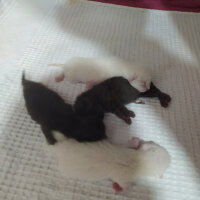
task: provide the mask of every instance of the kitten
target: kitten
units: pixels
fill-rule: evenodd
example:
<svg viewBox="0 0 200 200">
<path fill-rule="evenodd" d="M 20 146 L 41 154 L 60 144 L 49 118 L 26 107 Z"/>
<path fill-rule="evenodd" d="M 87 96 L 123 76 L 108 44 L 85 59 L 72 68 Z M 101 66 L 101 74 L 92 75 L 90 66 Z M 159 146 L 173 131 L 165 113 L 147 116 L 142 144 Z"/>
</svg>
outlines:
<svg viewBox="0 0 200 200">
<path fill-rule="evenodd" d="M 83 113 L 80 115 L 75 114 L 72 108 L 72 105 L 65 103 L 63 99 L 55 92 L 49 89 L 41 83 L 38 83 L 25 79 L 25 75 L 23 73 L 22 79 L 23 91 L 26 107 L 28 112 L 32 119 L 38 123 L 41 127 L 43 133 L 46 139 L 49 144 L 56 144 L 56 139 L 52 136 L 52 131 L 61 131 L 64 135 L 68 137 L 73 138 L 80 142 L 101 140 L 106 137 L 105 132 L 105 127 L 102 119 L 95 115 L 88 114 L 87 112 Z"/>
<path fill-rule="evenodd" d="M 82 114 L 86 112 L 97 115 L 103 117 L 104 113 L 109 112 L 113 113 L 120 118 L 126 122 L 126 123 L 131 124 L 131 117 L 135 117 L 134 112 L 127 109 L 124 105 L 135 101 L 141 97 L 157 97 L 160 101 L 162 107 L 167 107 L 171 100 L 170 96 L 166 94 L 161 92 L 152 82 L 150 88 L 147 92 L 141 93 L 130 84 L 128 80 L 122 77 L 114 77 L 109 79 L 108 79 L 95 86 L 89 90 L 79 95 L 76 100 L 74 106 L 74 111 L 77 113 Z"/>
<path fill-rule="evenodd" d="M 58 142 L 54 145 L 47 145 L 47 149 L 56 156 L 58 162 L 58 166 L 63 175 L 70 178 L 75 178 L 79 179 L 92 181 L 96 181 L 104 179 L 111 179 L 113 182 L 113 189 L 117 192 L 125 190 L 129 188 L 132 181 L 142 176 L 148 176 L 161 177 L 165 171 L 169 167 L 170 161 L 170 155 L 164 148 L 157 144 L 151 141 L 145 142 L 141 140 L 138 144 L 137 149 L 135 145 L 133 145 L 133 149 L 128 148 L 119 146 L 112 144 L 106 140 L 96 142 L 88 143 L 80 143 L 73 139 L 69 139 L 65 138 L 65 139 Z M 58 132 L 54 132 L 56 138 L 60 133 Z"/>
<path fill-rule="evenodd" d="M 110 58 L 91 58 L 77 57 L 73 57 L 65 64 L 49 64 L 49 66 L 57 66 L 62 67 L 62 71 L 59 76 L 55 77 L 56 82 L 60 82 L 66 77 L 70 81 L 74 83 L 82 82 L 80 83 L 86 83 L 86 88 L 88 89 L 97 84 L 109 78 L 116 76 L 122 76 L 130 81 L 133 87 L 134 87 L 141 92 L 145 92 L 150 88 L 151 78 L 150 72 L 145 68 L 134 63 L 129 63 L 122 60 L 114 57 Z"/>
</svg>

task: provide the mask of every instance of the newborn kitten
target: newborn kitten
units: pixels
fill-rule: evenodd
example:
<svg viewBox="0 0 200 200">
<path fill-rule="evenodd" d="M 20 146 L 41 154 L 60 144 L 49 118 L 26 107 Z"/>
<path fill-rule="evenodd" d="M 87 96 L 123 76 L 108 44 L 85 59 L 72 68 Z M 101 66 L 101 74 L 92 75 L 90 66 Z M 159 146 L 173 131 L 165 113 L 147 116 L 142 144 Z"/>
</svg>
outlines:
<svg viewBox="0 0 200 200">
<path fill-rule="evenodd" d="M 58 66 L 62 67 L 62 71 L 59 76 L 54 79 L 58 82 L 62 81 L 66 77 L 70 81 L 74 83 L 79 83 L 77 82 L 86 83 L 86 89 L 92 88 L 92 86 L 101 82 L 109 78 L 116 76 L 122 76 L 130 81 L 133 87 L 134 87 L 141 92 L 145 92 L 150 88 L 151 78 L 149 71 L 145 68 L 136 64 L 126 62 L 118 58 L 113 57 L 111 58 L 91 58 L 77 57 L 73 57 L 65 64 L 51 64 L 48 66 Z"/>
<path fill-rule="evenodd" d="M 54 145 L 47 145 L 48 150 L 55 155 L 58 161 L 58 166 L 60 170 L 66 177 L 92 181 L 96 181 L 104 179 L 111 179 L 113 182 L 113 189 L 118 192 L 128 189 L 130 186 L 132 181 L 142 176 L 148 176 L 161 177 L 165 171 L 169 167 L 170 161 L 170 155 L 164 148 L 157 144 L 151 141 L 145 142 L 137 138 L 136 139 L 139 140 L 137 147 L 134 141 L 133 149 L 128 148 L 119 146 L 112 144 L 106 140 L 96 142 L 88 143 L 80 143 L 73 139 L 67 139 L 67 138 L 58 142 Z M 59 136 L 60 133 L 54 131 L 55 137 Z M 135 138 L 131 139 L 135 140 Z"/>
<path fill-rule="evenodd" d="M 48 144 L 56 144 L 56 139 L 52 136 L 52 131 L 61 131 L 65 136 L 76 139 L 76 140 L 81 142 L 88 141 L 92 141 L 101 140 L 105 138 L 105 127 L 102 119 L 95 115 L 89 114 L 86 112 L 78 115 L 74 113 L 71 105 L 64 102 L 64 100 L 55 92 L 49 89 L 40 83 L 37 83 L 26 79 L 23 73 L 22 79 L 23 91 L 26 107 L 28 112 L 33 120 L 37 122 L 41 127 L 43 133 L 47 140 Z"/>
<path fill-rule="evenodd" d="M 97 115 L 101 117 L 103 116 L 105 112 L 109 112 L 113 113 L 120 118 L 126 122 L 126 123 L 131 124 L 131 117 L 135 117 L 135 113 L 127 109 L 124 105 L 135 101 L 141 97 L 157 97 L 160 101 L 160 102 L 163 107 L 167 107 L 171 100 L 170 96 L 166 94 L 161 92 L 152 82 L 150 88 L 147 92 L 141 93 L 130 84 L 128 80 L 122 77 L 114 77 L 109 79 L 108 79 L 95 86 L 89 90 L 79 95 L 76 100 L 74 105 L 74 109 L 76 113 L 81 114 L 86 112 Z"/>
</svg>

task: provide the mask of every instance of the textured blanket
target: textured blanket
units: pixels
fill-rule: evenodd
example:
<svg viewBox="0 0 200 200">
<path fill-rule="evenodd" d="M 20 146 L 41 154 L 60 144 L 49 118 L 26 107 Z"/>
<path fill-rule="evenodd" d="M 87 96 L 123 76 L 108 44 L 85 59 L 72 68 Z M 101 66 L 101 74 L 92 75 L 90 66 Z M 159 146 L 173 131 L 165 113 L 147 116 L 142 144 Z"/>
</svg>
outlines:
<svg viewBox="0 0 200 200">
<path fill-rule="evenodd" d="M 200 132 L 200 108 L 199 104 L 200 100 L 200 18 L 199 14 L 156 11 L 131 8 L 88 2 L 73 5 L 69 5 L 65 0 L 20 0 L 16 1 L 8 0 L 2 0 L 0 11 L 0 157 L 0 199 L 5 200 L 61 200 L 65 199 L 70 200 L 107 200 L 137 200 L 198 200 L 200 195 Z M 98 182 L 89 182 L 67 179 L 58 172 L 56 159 L 45 150 L 44 145 L 45 140 L 38 125 L 32 121 L 26 111 L 22 94 L 21 79 L 22 71 L 25 70 L 27 78 L 42 82 L 62 95 L 66 102 L 72 103 L 78 94 L 84 90 L 84 86 L 80 84 L 74 85 L 65 80 L 57 85 L 53 79 L 60 69 L 46 66 L 51 63 L 63 63 L 72 56 L 96 57 L 101 56 L 118 56 L 127 60 L 140 62 L 152 69 L 153 80 L 160 89 L 172 96 L 172 101 L 168 109 L 162 108 L 156 99 L 145 100 L 145 105 L 131 104 L 127 106 L 134 111 L 136 115 L 131 126 L 127 126 L 123 121 L 110 114 L 106 115 L 105 121 L 108 135 L 110 140 L 116 143 L 125 143 L 133 136 L 138 136 L 146 140 L 152 140 L 167 148 L 172 158 L 171 166 L 164 175 L 163 179 L 145 178 L 135 181 L 130 192 L 123 194 L 114 194 L 109 180 Z"/>
</svg>

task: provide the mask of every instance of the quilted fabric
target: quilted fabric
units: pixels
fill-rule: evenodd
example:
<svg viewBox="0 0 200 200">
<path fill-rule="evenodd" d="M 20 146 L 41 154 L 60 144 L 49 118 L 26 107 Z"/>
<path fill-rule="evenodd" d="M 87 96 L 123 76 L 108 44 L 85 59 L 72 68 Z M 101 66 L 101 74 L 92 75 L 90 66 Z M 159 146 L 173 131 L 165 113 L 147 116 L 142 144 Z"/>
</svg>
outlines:
<svg viewBox="0 0 200 200">
<path fill-rule="evenodd" d="M 200 195 L 200 138 L 199 134 L 200 126 L 200 56 L 200 15 L 189 13 L 154 11 L 86 2 L 70 5 L 64 0 L 22 0 L 12 1 L 1 1 L 0 26 L 0 137 L 0 199 L 11 200 L 64 200 L 95 200 L 99 199 L 120 200 L 136 199 L 145 200 L 198 200 Z M 122 121 L 111 114 L 106 115 L 105 121 L 108 135 L 110 140 L 116 143 L 125 143 L 133 136 L 138 136 L 146 140 L 152 140 L 164 146 L 169 152 L 172 158 L 171 166 L 164 175 L 163 179 L 149 178 L 143 178 L 135 182 L 131 190 L 124 194 L 114 194 L 110 182 L 106 180 L 99 182 L 89 182 L 67 179 L 58 172 L 56 159 L 45 150 L 44 145 L 45 141 L 39 127 L 30 118 L 26 111 L 22 94 L 21 79 L 22 71 L 25 70 L 27 78 L 42 82 L 59 93 L 67 102 L 72 103 L 78 94 L 84 90 L 84 86 L 80 84 L 74 85 L 66 81 L 56 84 L 54 78 L 59 68 L 46 66 L 51 63 L 63 63 L 72 56 L 84 56 L 92 57 L 113 55 L 132 61 L 141 62 L 152 70 L 153 80 L 160 89 L 171 95 L 172 101 L 169 108 L 165 109 L 161 107 L 156 99 L 145 100 L 145 105 L 131 104 L 127 106 L 137 114 L 130 127 Z"/>
</svg>

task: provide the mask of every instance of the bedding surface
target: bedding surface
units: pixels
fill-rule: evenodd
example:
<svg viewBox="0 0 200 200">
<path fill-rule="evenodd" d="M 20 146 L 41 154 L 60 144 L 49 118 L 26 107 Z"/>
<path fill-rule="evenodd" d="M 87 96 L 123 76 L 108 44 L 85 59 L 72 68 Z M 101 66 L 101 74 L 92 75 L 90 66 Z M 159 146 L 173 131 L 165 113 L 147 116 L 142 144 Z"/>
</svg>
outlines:
<svg viewBox="0 0 200 200">
<path fill-rule="evenodd" d="M 0 125 L 0 199 L 5 200 L 48 200 L 89 200 L 105 199 L 114 200 L 127 200 L 131 199 L 150 200 L 198 200 L 200 195 L 200 105 L 200 38 L 200 15 L 192 13 L 171 12 L 139 9 L 89 2 L 84 2 L 70 5 L 64 0 L 15 0 L 2 0 L 0 6 Z M 77 95 L 84 91 L 84 86 L 80 84 L 74 85 L 65 80 L 60 83 L 55 83 L 54 78 L 59 72 L 59 67 L 48 67 L 49 63 L 63 63 L 73 56 L 95 57 L 110 56 L 116 56 L 131 61 L 142 63 L 152 70 L 153 82 L 163 91 L 171 95 L 172 101 L 168 109 L 162 108 L 156 99 L 145 99 L 145 105 L 129 104 L 128 107 L 134 111 L 137 117 L 132 120 L 133 125 L 129 126 L 113 115 L 107 113 L 105 120 L 109 140 L 117 144 L 124 144 L 134 135 L 146 140 L 152 140 L 167 148 L 172 158 L 171 166 L 164 175 L 163 179 L 149 178 L 143 178 L 136 181 L 130 191 L 124 194 L 114 194 L 110 181 L 90 182 L 68 179 L 58 172 L 56 159 L 44 149 L 45 140 L 38 125 L 32 121 L 26 110 L 22 94 L 21 79 L 22 71 L 25 70 L 27 78 L 42 82 L 49 87 L 55 90 L 69 103 L 73 103 Z"/>
</svg>

